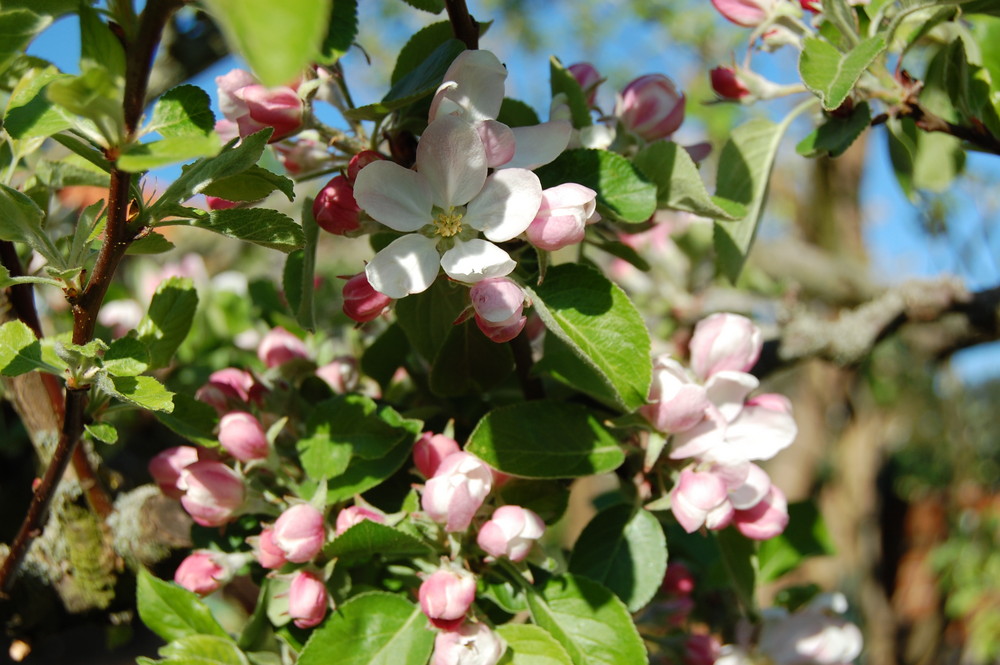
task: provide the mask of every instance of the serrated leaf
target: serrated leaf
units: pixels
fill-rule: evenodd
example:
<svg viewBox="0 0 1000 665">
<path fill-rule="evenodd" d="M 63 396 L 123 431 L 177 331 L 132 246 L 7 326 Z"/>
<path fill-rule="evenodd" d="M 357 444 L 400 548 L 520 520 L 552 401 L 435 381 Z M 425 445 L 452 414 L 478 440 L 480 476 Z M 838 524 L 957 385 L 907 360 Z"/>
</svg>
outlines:
<svg viewBox="0 0 1000 665">
<path fill-rule="evenodd" d="M 52 23 L 52 18 L 24 9 L 15 8 L 7 9 L 5 4 L 4 11 L 0 11 L 0 72 L 5 71 L 19 54 L 26 48 L 34 38 L 38 34 Z"/>
<path fill-rule="evenodd" d="M 104 443 L 112 445 L 118 442 L 118 433 L 115 427 L 107 423 L 91 423 L 84 426 L 85 430 L 95 439 Z"/>
<path fill-rule="evenodd" d="M 548 579 L 540 588 L 529 593 L 528 602 L 533 622 L 551 634 L 567 651 L 575 665 L 633 665 L 647 662 L 648 657 L 643 643 L 624 604 L 612 593 L 599 584 L 590 580 L 567 574 Z"/>
<path fill-rule="evenodd" d="M 827 117 L 824 122 L 798 144 L 795 150 L 801 155 L 808 157 L 815 157 L 826 155 L 837 157 L 847 150 L 869 125 L 871 117 L 868 102 L 860 102 L 847 117 L 839 116 Z"/>
<path fill-rule="evenodd" d="M 124 78 L 126 65 L 125 50 L 120 39 L 113 33 L 109 25 L 103 21 L 97 11 L 85 5 L 81 5 L 78 11 L 80 26 L 80 39 L 81 51 L 80 66 L 81 72 L 91 67 L 100 67 L 108 71 L 113 78 Z"/>
<path fill-rule="evenodd" d="M 166 659 L 160 664 L 177 665 L 251 665 L 246 656 L 231 639 L 212 635 L 188 635 L 171 642 L 160 649 L 159 654 Z"/>
<path fill-rule="evenodd" d="M 66 268 L 62 255 L 42 228 L 44 213 L 32 199 L 23 193 L 0 183 L 0 240 L 26 244 L 47 259 L 55 268 Z"/>
<path fill-rule="evenodd" d="M 149 351 L 143 342 L 131 336 L 126 336 L 113 341 L 102 358 L 102 365 L 107 372 L 113 376 L 132 377 L 142 374 L 149 366 Z"/>
<path fill-rule="evenodd" d="M 348 51 L 357 35 L 358 29 L 357 8 L 357 0 L 333 0 L 333 4 L 327 32 L 321 46 L 321 54 L 320 61 L 326 64 L 333 64 Z"/>
<path fill-rule="evenodd" d="M 648 145 L 635 156 L 633 163 L 647 178 L 657 186 L 657 204 L 659 209 L 669 209 L 682 210 L 706 217 L 729 220 L 734 219 L 729 212 L 718 205 L 708 193 L 697 167 L 687 151 L 676 143 L 668 141 L 658 141 Z"/>
<path fill-rule="evenodd" d="M 657 209 L 657 188 L 630 162 L 622 156 L 605 150 L 583 149 L 572 149 L 564 152 L 553 162 L 539 168 L 536 172 L 543 186 L 547 188 L 567 182 L 575 182 L 596 191 L 599 210 L 603 216 L 629 223 L 639 223 L 647 221 Z"/>
<path fill-rule="evenodd" d="M 514 371 L 514 357 L 509 345 L 495 343 L 485 336 L 472 319 L 453 326 L 440 349 L 431 371 L 429 386 L 436 395 L 455 397 L 468 394 L 481 394 L 495 388 Z"/>
<path fill-rule="evenodd" d="M 70 155 L 59 161 L 42 160 L 38 162 L 35 172 L 36 177 L 52 189 L 60 189 L 67 186 L 74 186 L 79 185 L 100 187 L 105 189 L 109 188 L 109 178 L 108 174 L 75 155 Z"/>
<path fill-rule="evenodd" d="M 859 43 L 844 55 L 827 41 L 810 37 L 805 39 L 799 62 L 799 71 L 805 85 L 821 99 L 824 109 L 831 111 L 837 109 L 845 100 L 862 74 L 886 48 L 884 39 L 877 35 Z"/>
<path fill-rule="evenodd" d="M 152 231 L 148 231 L 130 244 L 126 253 L 130 255 L 150 255 L 163 253 L 175 249 L 175 245 L 171 242 L 163 235 Z"/>
<path fill-rule="evenodd" d="M 198 296 L 190 278 L 171 277 L 160 283 L 151 301 L 149 310 L 140 322 L 137 331 L 139 339 L 149 350 L 151 368 L 161 368 L 169 365 L 175 352 L 186 337 L 191 327 L 198 303 Z"/>
<path fill-rule="evenodd" d="M 194 219 L 165 220 L 157 226 L 178 225 L 191 226 L 287 253 L 304 246 L 304 238 L 302 227 L 291 218 L 277 210 L 262 208 L 244 208 L 240 209 L 213 210 Z"/>
<path fill-rule="evenodd" d="M 517 624 L 510 623 L 497 627 L 496 632 L 507 642 L 508 650 L 497 665 L 574 665 L 569 655 L 559 642 L 546 631 L 540 627 L 528 624 Z"/>
<path fill-rule="evenodd" d="M 444 43 L 454 38 L 453 30 L 449 21 L 441 21 L 425 26 L 412 35 L 400 51 L 395 63 L 390 79 L 390 84 L 394 85 L 428 58 L 434 50 Z"/>
<path fill-rule="evenodd" d="M 577 361 L 597 375 L 605 388 L 597 397 L 610 400 L 624 411 L 632 411 L 646 402 L 652 375 L 650 356 L 651 346 L 647 329 L 639 313 L 623 291 L 598 272 L 578 264 L 566 264 L 550 269 L 544 282 L 534 290 L 528 289 L 534 308 L 545 324 L 550 334 L 555 335 L 571 349 Z"/>
<path fill-rule="evenodd" d="M 26 73 L 18 82 L 11 94 L 4 119 L 4 129 L 15 139 L 25 139 L 35 137 L 46 137 L 72 127 L 73 123 L 68 113 L 47 99 L 45 88 L 48 84 L 56 80 L 70 78 L 59 72 L 53 65 L 44 69 L 34 69 Z"/>
<path fill-rule="evenodd" d="M 626 605 L 630 612 L 636 612 L 647 604 L 657 592 L 666 572 L 667 562 L 666 540 L 658 520 L 648 511 L 620 504 L 601 511 L 588 523 L 576 542 L 569 563 L 569 572 L 584 576 L 602 584 L 615 593 Z"/>
<path fill-rule="evenodd" d="M 391 527 L 367 519 L 346 530 L 323 548 L 324 556 L 345 561 L 346 565 L 353 565 L 377 555 L 393 557 L 427 556 L 430 552 L 430 547 L 415 537 Z"/>
<path fill-rule="evenodd" d="M 218 443 L 214 430 L 218 423 L 218 417 L 216 411 L 209 405 L 181 393 L 173 394 L 173 410 L 168 413 L 160 411 L 154 414 L 156 418 L 174 432 L 194 443 L 209 448 L 216 447 Z"/>
<path fill-rule="evenodd" d="M 34 276 L 27 276 L 11 277 L 9 272 L 6 267 L 0 265 L 0 289 L 6 288 L 14 285 L 23 284 L 34 284 L 32 283 L 45 284 L 60 288 L 64 286 L 63 282 L 56 279 Z"/>
<path fill-rule="evenodd" d="M 403 0 L 407 4 L 413 7 L 433 14 L 437 14 L 444 10 L 445 6 L 444 0 Z"/>
<path fill-rule="evenodd" d="M 214 134 L 204 135 L 178 136 L 145 143 L 133 143 L 123 149 L 117 160 L 118 167 L 129 172 L 140 172 L 159 168 L 172 164 L 197 158 L 215 156 L 221 148 L 218 136 Z"/>
<path fill-rule="evenodd" d="M 155 633 L 168 642 L 192 635 L 206 635 L 227 638 L 227 634 L 213 617 L 210 611 L 195 594 L 177 585 L 156 578 L 144 569 L 140 569 L 137 578 L 136 598 L 139 615 L 145 625 Z"/>
<path fill-rule="evenodd" d="M 560 93 L 564 94 L 571 113 L 573 127 L 578 129 L 587 127 L 593 124 L 584 92 L 576 78 L 555 56 L 550 56 L 550 85 L 552 97 Z"/>
<path fill-rule="evenodd" d="M 397 301 L 395 311 L 398 323 L 405 333 L 410 345 L 429 362 L 433 362 L 452 329 L 455 320 L 468 305 L 468 290 L 448 280 L 438 279 L 426 290 Z"/>
<path fill-rule="evenodd" d="M 430 656 L 435 635 L 420 608 L 398 595 L 382 592 L 370 592 L 354 597 L 345 603 L 323 624 L 314 630 L 298 658 L 297 665 L 328 665 L 331 661 L 331 654 L 336 654 L 337 665 L 425 665 Z"/>
<path fill-rule="evenodd" d="M 118 399 L 152 411 L 158 411 L 169 412 L 173 410 L 173 393 L 169 391 L 155 378 L 148 376 L 123 377 L 111 376 L 103 372 L 96 375 L 95 384 L 102 391 Z"/>
<path fill-rule="evenodd" d="M 231 49 L 241 55 L 265 86 L 286 85 L 297 77 L 302 69 L 319 58 L 322 44 L 328 30 L 332 0 L 284 0 L 277 2 L 270 0 L 206 0 L 205 4 L 218 23 Z"/>
<path fill-rule="evenodd" d="M 619 444 L 601 424 L 590 409 L 573 403 L 548 400 L 535 400 L 496 408 L 489 412 L 478 422 L 467 443 L 465 449 L 496 469 L 512 475 L 533 478 L 570 478 L 597 474 L 615 470 L 625 459 Z"/>
<path fill-rule="evenodd" d="M 61 369 L 53 366 L 44 360 L 41 344 L 29 327 L 19 320 L 5 322 L 0 328 L 0 375 L 12 377 L 38 370 L 58 375 L 62 373 Z"/>
<path fill-rule="evenodd" d="M 211 100 L 208 94 L 198 86 L 190 85 L 181 85 L 168 90 L 157 101 L 153 109 L 152 117 L 143 131 L 147 133 L 155 132 L 166 138 L 195 137 L 214 135 L 215 116 L 211 109 Z"/>
<path fill-rule="evenodd" d="M 261 200 L 266 197 L 274 191 L 280 191 L 291 201 L 295 199 L 294 182 L 290 179 L 259 166 L 255 165 L 242 172 L 231 176 L 215 179 L 200 191 L 204 194 L 217 197 L 231 201 L 242 201 L 249 202 Z"/>
</svg>

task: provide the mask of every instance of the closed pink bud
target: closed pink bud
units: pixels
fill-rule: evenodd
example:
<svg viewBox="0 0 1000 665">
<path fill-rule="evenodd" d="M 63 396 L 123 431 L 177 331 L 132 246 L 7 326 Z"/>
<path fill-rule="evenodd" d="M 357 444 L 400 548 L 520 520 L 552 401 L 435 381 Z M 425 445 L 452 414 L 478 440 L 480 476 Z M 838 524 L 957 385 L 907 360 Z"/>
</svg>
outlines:
<svg viewBox="0 0 1000 665">
<path fill-rule="evenodd" d="M 242 204 L 239 202 L 225 199 L 218 197 L 206 195 L 205 199 L 207 208 L 210 210 L 220 210 L 236 208 Z"/>
<path fill-rule="evenodd" d="M 296 358 L 308 358 L 308 351 L 303 341 L 282 327 L 276 327 L 269 331 L 260 343 L 257 350 L 258 357 L 267 367 L 272 368 L 278 366 Z"/>
<path fill-rule="evenodd" d="M 713 636 L 701 634 L 688 635 L 684 643 L 683 665 L 714 665 L 721 654 L 721 646 Z"/>
<path fill-rule="evenodd" d="M 326 537 L 323 513 L 309 504 L 297 504 L 284 511 L 274 524 L 273 531 L 273 542 L 281 550 L 288 561 L 295 563 L 304 563 L 313 559 L 321 550 Z"/>
<path fill-rule="evenodd" d="M 421 585 L 418 593 L 421 609 L 434 625 L 445 630 L 454 630 L 464 621 L 465 616 L 475 599 L 476 591 L 476 579 L 471 573 L 460 569 L 441 569 L 428 576 Z"/>
<path fill-rule="evenodd" d="M 248 372 L 234 368 L 227 368 L 213 372 L 207 383 L 200 388 L 195 395 L 196 399 L 208 404 L 217 410 L 220 415 L 232 410 L 233 404 L 246 404 L 250 399 L 250 392 L 254 385 L 253 376 Z"/>
<path fill-rule="evenodd" d="M 336 394 L 343 394 L 352 390 L 357 387 L 359 378 L 357 360 L 349 356 L 342 356 L 316 369 L 316 375 L 329 385 Z"/>
<path fill-rule="evenodd" d="M 217 590 L 231 578 L 233 573 L 226 556 L 222 553 L 205 550 L 199 550 L 187 556 L 176 569 L 174 576 L 174 581 L 181 586 L 199 595 L 204 596 Z"/>
<path fill-rule="evenodd" d="M 268 127 L 275 129 L 268 141 L 272 143 L 295 133 L 302 126 L 304 107 L 302 101 L 294 90 L 286 86 L 271 88 L 255 84 L 240 89 L 233 95 L 245 104 L 246 114 L 234 118 L 239 128 L 242 138 Z"/>
<path fill-rule="evenodd" d="M 660 432 L 668 433 L 685 431 L 693 427 L 702 420 L 710 405 L 705 388 L 694 382 L 685 368 L 672 358 L 666 355 L 661 355 L 654 360 L 653 379 L 650 388 L 649 403 L 640 408 L 640 412 Z"/>
<path fill-rule="evenodd" d="M 587 223 L 594 216 L 596 208 L 596 191 L 575 183 L 565 183 L 543 191 L 541 205 L 535 217 L 524 233 L 531 244 L 543 250 L 552 251 L 581 242 L 584 237 Z"/>
<path fill-rule="evenodd" d="M 225 415 L 220 419 L 218 440 L 222 447 L 235 458 L 245 463 L 257 459 L 264 459 L 268 457 L 270 447 L 263 426 L 251 413 L 236 411 Z"/>
<path fill-rule="evenodd" d="M 681 563 L 670 563 L 667 568 L 661 587 L 662 592 L 670 595 L 687 596 L 691 594 L 695 587 L 695 579 L 687 566 Z"/>
<path fill-rule="evenodd" d="M 344 235 L 360 228 L 359 215 L 361 210 L 354 197 L 353 187 L 346 176 L 338 175 L 330 180 L 320 191 L 315 198 L 312 210 L 314 218 L 320 227 L 331 234 Z"/>
<path fill-rule="evenodd" d="M 492 473 L 490 467 L 477 457 L 465 452 L 456 452 L 444 459 L 434 475 L 425 485 L 422 497 L 422 508 L 434 521 L 445 524 L 445 529 L 450 532 L 465 531 L 492 488 Z"/>
<path fill-rule="evenodd" d="M 689 467 L 681 471 L 676 484 L 670 493 L 671 501 L 671 509 L 676 519 L 687 532 L 691 533 L 704 526 L 710 529 L 722 529 L 732 520 L 733 508 L 728 499 L 727 487 L 723 479 L 713 473 L 692 471 Z"/>
<path fill-rule="evenodd" d="M 349 318 L 360 323 L 373 320 L 382 314 L 392 302 L 392 298 L 377 291 L 371 286 L 365 273 L 361 272 L 347 280 L 343 289 L 343 296 L 344 300 L 343 311 Z"/>
<path fill-rule="evenodd" d="M 747 317 L 729 313 L 716 313 L 702 320 L 696 326 L 690 342 L 691 368 L 700 379 L 705 380 L 719 372 L 729 370 L 740 372 L 749 371 L 758 360 L 762 347 L 762 336 L 760 330 Z"/>
<path fill-rule="evenodd" d="M 288 613 L 298 628 L 311 628 L 321 623 L 327 612 L 329 601 L 328 592 L 322 579 L 315 573 L 308 571 L 299 571 L 293 579 L 288 592 Z"/>
<path fill-rule="evenodd" d="M 199 457 L 199 450 L 190 446 L 179 446 L 162 451 L 151 459 L 148 465 L 149 473 L 164 495 L 179 500 L 184 493 L 177 485 L 183 469 L 197 461 Z"/>
<path fill-rule="evenodd" d="M 505 277 L 492 277 L 477 282 L 470 288 L 470 299 L 477 316 L 492 324 L 511 324 L 520 318 L 523 310 L 525 294 L 521 287 L 511 280 Z"/>
<path fill-rule="evenodd" d="M 685 110 L 685 96 L 676 87 L 672 80 L 662 74 L 651 74 L 637 78 L 626 86 L 621 93 L 616 107 L 615 114 L 626 128 L 647 141 L 653 141 L 668 137 L 679 128 L 683 121 Z"/>
<path fill-rule="evenodd" d="M 321 168 L 327 164 L 330 156 L 326 143 L 320 140 L 319 133 L 314 130 L 305 130 L 298 135 L 294 141 L 286 141 L 274 145 L 275 149 L 282 164 L 289 173 L 294 175 L 309 172 Z"/>
<path fill-rule="evenodd" d="M 515 562 L 522 561 L 529 553 L 533 545 L 544 533 L 545 525 L 540 517 L 532 511 L 516 505 L 507 505 L 499 508 L 494 512 L 490 520 L 480 528 L 477 538 L 477 544 L 490 555 L 497 558 L 504 556 Z"/>
<path fill-rule="evenodd" d="M 352 187 L 356 179 L 358 174 L 364 167 L 373 162 L 386 159 L 379 153 L 372 150 L 365 150 L 354 155 L 349 162 L 347 169 L 347 178 Z"/>
<path fill-rule="evenodd" d="M 245 103 L 236 96 L 237 91 L 247 86 L 256 84 L 256 80 L 251 73 L 243 69 L 235 68 L 224 75 L 216 77 L 215 81 L 217 86 L 219 107 L 225 117 L 231 121 L 245 112 Z"/>
<path fill-rule="evenodd" d="M 442 434 L 434 434 L 430 432 L 424 432 L 414 445 L 413 452 L 414 462 L 419 472 L 426 478 L 430 478 L 434 476 L 442 461 L 451 454 L 459 452 L 460 448 L 455 440 Z"/>
<path fill-rule="evenodd" d="M 254 554 L 258 562 L 262 567 L 272 570 L 280 568 L 287 562 L 284 552 L 280 549 L 274 541 L 273 527 L 265 527 L 257 538 L 249 538 L 248 540 L 254 548 Z"/>
<path fill-rule="evenodd" d="M 749 95 L 752 93 L 739 77 L 735 69 L 728 67 L 716 67 L 710 71 L 710 79 L 712 88 L 721 98 L 731 100 L 738 100 Z"/>
<path fill-rule="evenodd" d="M 527 319 L 524 315 L 510 323 L 505 323 L 495 324 L 485 320 L 477 314 L 475 317 L 475 322 L 483 334 L 492 341 L 496 343 L 504 343 L 516 338 L 525 327 Z"/>
<path fill-rule="evenodd" d="M 184 508 L 195 522 L 203 526 L 221 526 L 232 520 L 243 503 L 245 496 L 245 489 L 242 478 L 235 471 L 224 464 L 214 461 L 197 461 L 182 470 L 176 486 L 185 492 L 180 500 Z"/>
<path fill-rule="evenodd" d="M 483 623 L 464 623 L 455 630 L 439 632 L 435 638 L 433 655 L 429 665 L 496 665 L 508 647 L 503 639 Z"/>
<path fill-rule="evenodd" d="M 597 69 L 590 63 L 583 62 L 574 64 L 568 67 L 568 71 L 572 74 L 581 87 L 585 95 L 588 106 L 593 106 L 595 101 L 597 90 L 602 78 Z"/>
<path fill-rule="evenodd" d="M 713 5 L 720 14 L 730 21 L 744 27 L 755 27 L 766 21 L 775 4 L 775 0 L 711 0 Z"/>
<path fill-rule="evenodd" d="M 337 516 L 335 527 L 336 535 L 339 536 L 353 526 L 364 521 L 372 521 L 381 524 L 385 524 L 385 516 L 380 513 L 361 506 L 350 506 L 340 511 Z"/>
<path fill-rule="evenodd" d="M 805 11 L 809 11 L 814 13 L 818 13 L 822 11 L 822 5 L 821 0 L 799 0 L 801 8 Z"/>
<path fill-rule="evenodd" d="M 772 485 L 767 495 L 753 507 L 748 509 L 735 511 L 732 521 L 741 534 L 748 538 L 756 540 L 766 540 L 781 534 L 785 529 L 789 520 L 786 497 L 778 487 Z"/>
</svg>

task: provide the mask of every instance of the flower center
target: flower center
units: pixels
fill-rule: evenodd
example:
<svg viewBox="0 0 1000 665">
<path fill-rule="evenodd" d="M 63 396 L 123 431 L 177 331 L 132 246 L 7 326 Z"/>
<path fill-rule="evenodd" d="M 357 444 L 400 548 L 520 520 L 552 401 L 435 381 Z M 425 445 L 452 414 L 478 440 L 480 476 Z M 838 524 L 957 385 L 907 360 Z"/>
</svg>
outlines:
<svg viewBox="0 0 1000 665">
<path fill-rule="evenodd" d="M 461 211 L 457 211 L 453 208 L 449 208 L 448 210 L 440 212 L 433 220 L 436 234 L 444 238 L 448 238 L 458 235 L 462 230 L 462 221 L 463 215 Z"/>
</svg>

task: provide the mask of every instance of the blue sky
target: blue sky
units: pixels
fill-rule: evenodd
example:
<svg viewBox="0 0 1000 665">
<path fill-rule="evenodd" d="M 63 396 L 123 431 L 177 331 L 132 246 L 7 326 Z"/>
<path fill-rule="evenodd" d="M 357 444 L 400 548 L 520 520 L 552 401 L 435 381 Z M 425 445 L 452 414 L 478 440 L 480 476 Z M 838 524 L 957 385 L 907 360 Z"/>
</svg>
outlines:
<svg viewBox="0 0 1000 665">
<path fill-rule="evenodd" d="M 866 235 L 874 274 L 882 283 L 891 284 L 914 278 L 957 273 L 972 290 L 988 288 L 1000 283 L 1000 233 L 990 232 L 991 225 L 980 221 L 1000 214 L 1000 200 L 995 187 L 1000 180 L 1000 158 L 971 153 L 965 170 L 981 181 L 973 186 L 966 182 L 950 191 L 952 210 L 947 234 L 932 238 L 920 230 L 917 209 L 908 201 L 894 179 L 883 130 L 876 130 L 870 142 L 862 189 Z M 662 71 L 680 80 L 691 74 L 691 62 L 675 49 L 667 49 L 655 38 L 660 34 L 641 22 L 622 23 L 622 32 L 587 52 L 577 40 L 562 41 L 558 55 L 566 65 L 576 61 L 619 62 L 640 63 L 634 75 Z M 500 44 L 501 30 L 486 34 L 482 47 L 494 49 L 512 72 L 508 93 L 533 105 L 544 117 L 548 94 L 548 57 L 526 57 Z M 54 62 L 63 71 L 76 71 L 79 51 L 79 38 L 76 20 L 65 17 L 44 32 L 32 45 L 29 52 Z M 969 349 L 953 356 L 953 369 L 969 384 L 1000 376 L 1000 342 Z M 368 67 L 358 49 L 353 49 L 344 60 L 357 103 L 373 101 L 380 95 L 375 68 Z M 239 64 L 229 57 L 191 81 L 207 90 L 215 100 L 214 78 Z M 414 11 L 404 11 L 398 25 L 380 27 L 401 33 L 438 18 Z M 374 3 L 361 2 L 361 26 L 372 25 L 366 14 Z M 551 21 L 560 23 L 559 12 L 569 11 L 565 5 L 553 4 Z M 159 172 L 158 177 L 168 179 L 180 171 L 177 167 Z M 627 81 L 610 80 L 611 87 L 624 85 Z"/>
</svg>

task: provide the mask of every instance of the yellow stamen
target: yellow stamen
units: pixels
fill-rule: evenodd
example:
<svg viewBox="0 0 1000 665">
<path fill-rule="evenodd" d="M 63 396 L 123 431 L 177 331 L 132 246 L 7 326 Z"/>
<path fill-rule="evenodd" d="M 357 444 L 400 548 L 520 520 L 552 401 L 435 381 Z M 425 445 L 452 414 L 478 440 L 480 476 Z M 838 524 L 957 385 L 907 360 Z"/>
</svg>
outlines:
<svg viewBox="0 0 1000 665">
<path fill-rule="evenodd" d="M 454 211 L 454 208 L 447 211 L 441 212 L 434 218 L 435 232 L 439 235 L 446 238 L 452 237 L 460 233 L 462 229 L 462 214 Z"/>
</svg>

